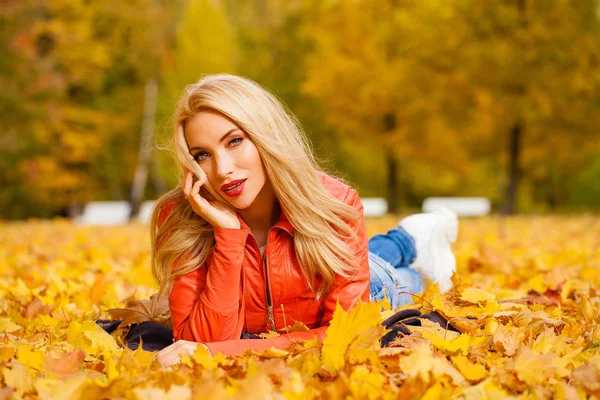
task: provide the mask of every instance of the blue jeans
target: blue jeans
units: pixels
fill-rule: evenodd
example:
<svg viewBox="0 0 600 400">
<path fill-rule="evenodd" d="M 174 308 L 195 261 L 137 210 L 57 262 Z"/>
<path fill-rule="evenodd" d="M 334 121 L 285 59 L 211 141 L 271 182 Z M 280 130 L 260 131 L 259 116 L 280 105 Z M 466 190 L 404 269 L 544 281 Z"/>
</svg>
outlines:
<svg viewBox="0 0 600 400">
<path fill-rule="evenodd" d="M 416 259 L 416 249 L 414 239 L 400 226 L 389 231 L 384 235 L 376 235 L 369 240 L 369 260 L 371 277 L 370 284 L 371 301 L 378 301 L 387 297 L 393 309 L 404 304 L 409 304 L 413 302 L 409 293 L 415 294 L 421 291 L 421 278 L 419 272 L 407 267 Z"/>
</svg>

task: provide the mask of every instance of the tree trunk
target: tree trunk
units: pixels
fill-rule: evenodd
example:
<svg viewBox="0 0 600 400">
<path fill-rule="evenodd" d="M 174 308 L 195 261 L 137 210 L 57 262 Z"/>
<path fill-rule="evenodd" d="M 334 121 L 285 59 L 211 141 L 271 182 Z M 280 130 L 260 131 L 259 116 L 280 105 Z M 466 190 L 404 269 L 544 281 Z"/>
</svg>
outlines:
<svg viewBox="0 0 600 400">
<path fill-rule="evenodd" d="M 397 161 L 395 156 L 392 151 L 388 151 L 386 155 L 387 169 L 388 178 L 387 182 L 388 202 L 388 212 L 393 213 L 397 213 L 398 209 L 398 186 L 397 165 Z"/>
<path fill-rule="evenodd" d="M 388 212 L 393 213 L 397 213 L 398 209 L 398 186 L 397 161 L 392 147 L 386 150 L 387 176 Z M 389 113 L 384 115 L 383 122 L 385 133 L 390 135 L 396 128 L 396 119 L 394 114 Z"/>
<path fill-rule="evenodd" d="M 144 111 L 142 127 L 140 133 L 140 142 L 138 162 L 133 180 L 130 197 L 130 203 L 131 207 L 130 218 L 134 218 L 139 213 L 139 209 L 144 193 L 147 181 L 149 165 L 152 159 L 152 151 L 150 147 L 152 136 L 153 136 L 155 116 L 157 107 L 157 83 L 156 79 L 152 78 L 146 82 L 145 89 L 145 94 Z"/>
<path fill-rule="evenodd" d="M 522 122 L 517 122 L 512 128 L 509 139 L 509 149 L 508 180 L 505 199 L 504 214 L 511 215 L 517 212 L 516 206 L 517 192 L 520 176 L 519 162 L 520 158 L 520 154 L 521 138 L 523 129 Z"/>
<path fill-rule="evenodd" d="M 154 188 L 157 194 L 161 195 L 167 191 L 167 187 L 160 175 L 159 166 L 158 160 L 153 156 L 151 161 L 152 167 L 151 174 Z"/>
</svg>

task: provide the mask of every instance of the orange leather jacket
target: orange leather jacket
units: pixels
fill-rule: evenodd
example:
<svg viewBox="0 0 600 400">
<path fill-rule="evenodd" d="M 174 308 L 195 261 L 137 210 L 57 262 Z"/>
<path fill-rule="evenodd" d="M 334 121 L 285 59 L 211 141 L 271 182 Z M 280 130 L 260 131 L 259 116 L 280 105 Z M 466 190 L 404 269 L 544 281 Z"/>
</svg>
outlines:
<svg viewBox="0 0 600 400">
<path fill-rule="evenodd" d="M 360 221 L 352 226 L 359 238 L 353 243 L 349 243 L 351 249 L 360 261 L 360 267 L 353 279 L 338 278 L 327 296 L 318 303 L 314 292 L 310 290 L 295 255 L 293 238 L 294 228 L 282 212 L 279 221 L 269 230 L 263 261 L 257 244 L 249 228 L 239 216 L 241 229 L 214 228 L 215 247 L 213 252 L 199 268 L 176 279 L 169 299 L 174 338 L 205 343 L 213 355 L 219 352 L 233 356 L 238 355 L 249 349 L 260 351 L 272 347 L 284 349 L 297 339 L 307 340 L 316 337 L 323 340 L 338 301 L 343 309 L 350 310 L 360 299 L 364 302 L 369 301 L 369 289 L 370 273 L 368 261 L 368 244 L 364 225 L 363 208 L 357 192 L 339 181 L 323 173 L 319 173 L 319 178 L 324 186 L 333 196 L 354 207 L 360 212 Z M 288 325 L 293 325 L 296 320 L 304 323 L 311 330 L 303 332 L 291 332 L 275 338 L 256 340 L 240 339 L 242 332 L 259 333 L 281 329 Z M 169 211 L 167 206 L 161 213 L 160 222 L 167 217 Z M 268 304 L 267 293 L 272 301 Z"/>
</svg>

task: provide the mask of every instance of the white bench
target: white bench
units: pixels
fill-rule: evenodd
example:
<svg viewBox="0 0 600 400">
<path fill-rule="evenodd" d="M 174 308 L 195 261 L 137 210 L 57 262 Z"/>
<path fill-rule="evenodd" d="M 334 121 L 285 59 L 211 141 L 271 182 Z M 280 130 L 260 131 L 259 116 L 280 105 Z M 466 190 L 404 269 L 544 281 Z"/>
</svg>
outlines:
<svg viewBox="0 0 600 400">
<path fill-rule="evenodd" d="M 74 219 L 77 224 L 84 225 L 117 225 L 129 222 L 131 207 L 128 201 L 99 201 L 87 203 L 84 207 L 83 213 Z M 146 224 L 149 222 L 153 206 L 155 201 L 144 201 L 141 205 L 137 217 L 137 221 Z"/>
<path fill-rule="evenodd" d="M 422 208 L 424 212 L 431 212 L 438 208 L 445 207 L 455 212 L 459 216 L 482 216 L 490 214 L 491 208 L 491 204 L 488 198 L 482 197 L 429 197 L 423 203 Z"/>
<path fill-rule="evenodd" d="M 388 211 L 388 207 L 387 200 L 383 198 L 360 198 L 364 208 L 364 217 L 377 217 L 385 215 Z"/>
<path fill-rule="evenodd" d="M 155 202 L 154 200 L 147 200 L 149 201 L 144 201 L 140 206 L 140 208 L 137 217 L 138 222 L 145 224 L 149 224 L 151 215 Z"/>
<path fill-rule="evenodd" d="M 129 221 L 130 209 L 130 204 L 126 201 L 98 201 L 88 203 L 84 206 L 83 213 L 79 216 L 75 218 L 75 222 L 82 225 L 114 225 L 127 223 Z"/>
</svg>

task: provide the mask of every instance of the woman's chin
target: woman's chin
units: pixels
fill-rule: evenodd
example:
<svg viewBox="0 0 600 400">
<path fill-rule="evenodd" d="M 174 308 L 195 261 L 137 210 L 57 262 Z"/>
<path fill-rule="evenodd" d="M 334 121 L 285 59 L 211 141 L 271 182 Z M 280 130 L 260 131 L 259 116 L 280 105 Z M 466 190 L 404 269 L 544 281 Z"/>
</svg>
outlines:
<svg viewBox="0 0 600 400">
<path fill-rule="evenodd" d="M 229 200 L 229 204 L 237 210 L 239 211 L 244 210 L 251 206 L 252 203 L 253 202 L 249 200 L 244 198 L 236 198 L 238 199 Z"/>
</svg>

